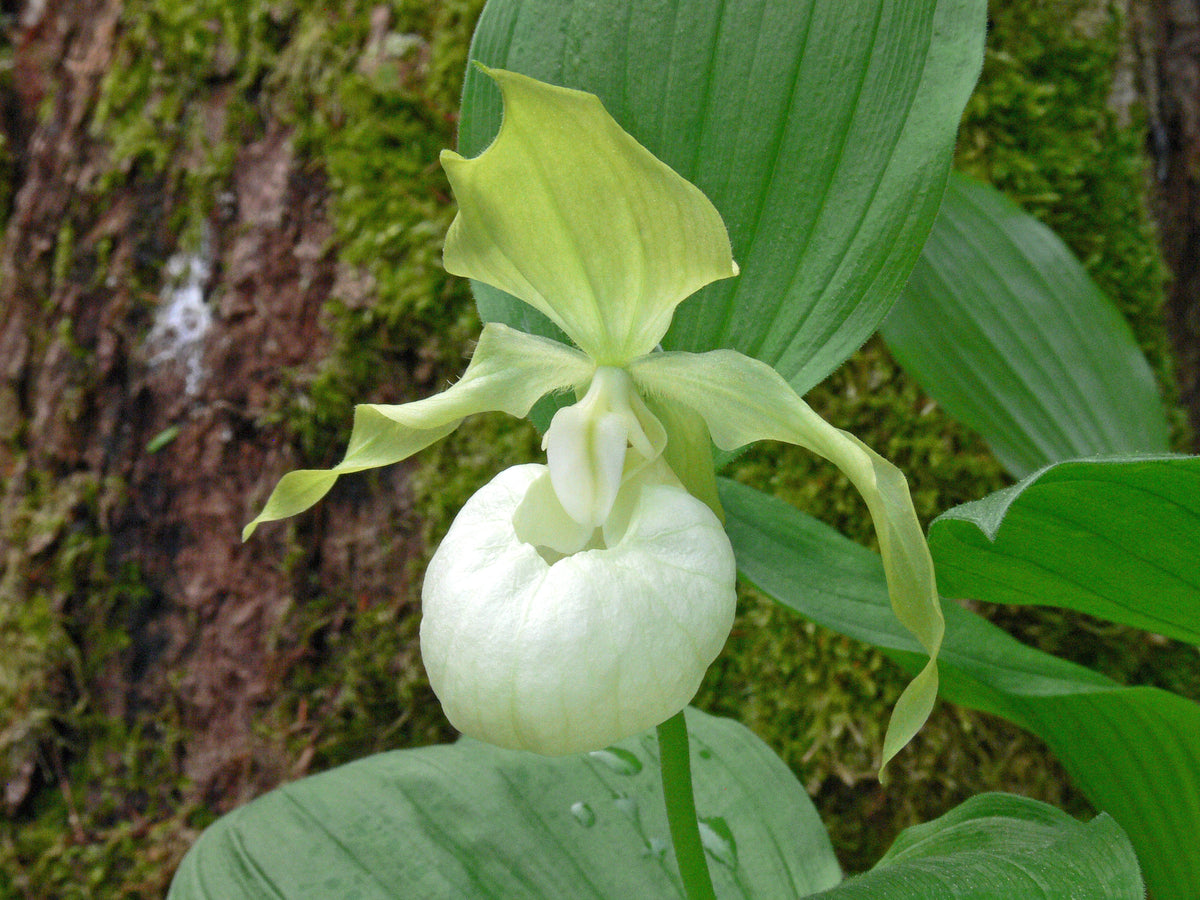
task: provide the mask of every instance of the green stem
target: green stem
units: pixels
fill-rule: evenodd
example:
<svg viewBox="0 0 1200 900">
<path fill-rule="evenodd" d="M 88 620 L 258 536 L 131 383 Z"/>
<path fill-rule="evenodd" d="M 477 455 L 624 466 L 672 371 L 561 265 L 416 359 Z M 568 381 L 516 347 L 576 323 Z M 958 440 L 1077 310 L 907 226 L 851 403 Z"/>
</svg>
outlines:
<svg viewBox="0 0 1200 900">
<path fill-rule="evenodd" d="M 684 715 L 682 711 L 657 727 L 666 811 L 678 866 L 688 900 L 716 900 L 699 831 L 695 807 L 691 774 L 688 736 Z"/>
</svg>

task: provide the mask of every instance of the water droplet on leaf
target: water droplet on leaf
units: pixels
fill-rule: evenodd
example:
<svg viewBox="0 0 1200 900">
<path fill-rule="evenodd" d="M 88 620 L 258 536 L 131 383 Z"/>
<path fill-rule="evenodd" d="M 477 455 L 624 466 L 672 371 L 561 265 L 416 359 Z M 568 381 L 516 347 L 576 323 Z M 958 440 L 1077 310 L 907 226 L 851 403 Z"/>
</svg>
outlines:
<svg viewBox="0 0 1200 900">
<path fill-rule="evenodd" d="M 699 819 L 699 831 L 702 844 L 707 852 L 716 860 L 730 868 L 734 868 L 737 864 L 737 853 L 736 844 L 731 831 L 725 819 L 720 817 L 706 817 Z"/>
<path fill-rule="evenodd" d="M 595 824 L 596 816 L 591 807 L 586 802 L 578 801 L 571 805 L 570 810 L 571 815 L 584 827 L 590 827 Z"/>
<path fill-rule="evenodd" d="M 645 855 L 652 857 L 661 862 L 665 857 L 668 847 L 667 841 L 661 838 L 651 838 L 647 843 Z"/>
<path fill-rule="evenodd" d="M 591 751 L 589 755 L 617 774 L 632 776 L 641 772 L 643 765 L 636 755 L 629 751 L 618 747 L 612 747 L 601 750 Z"/>
<path fill-rule="evenodd" d="M 614 806 L 624 814 L 636 822 L 639 816 L 637 802 L 633 799 L 627 796 L 620 796 L 614 799 Z"/>
<path fill-rule="evenodd" d="M 642 737 L 641 742 L 642 748 L 648 758 L 656 764 L 659 762 L 659 748 L 657 734 L 647 734 Z"/>
</svg>

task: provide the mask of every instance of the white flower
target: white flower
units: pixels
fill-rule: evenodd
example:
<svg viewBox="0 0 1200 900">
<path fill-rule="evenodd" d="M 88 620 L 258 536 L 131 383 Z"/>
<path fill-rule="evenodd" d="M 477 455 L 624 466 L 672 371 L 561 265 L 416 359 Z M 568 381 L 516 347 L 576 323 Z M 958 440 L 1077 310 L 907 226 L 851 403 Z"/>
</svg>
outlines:
<svg viewBox="0 0 1200 900">
<path fill-rule="evenodd" d="M 557 755 L 596 749 L 663 722 L 688 704 L 730 631 L 736 606 L 736 568 L 731 545 L 716 514 L 686 491 L 660 457 L 667 436 L 641 399 L 626 371 L 600 366 L 581 400 L 556 412 L 543 442 L 550 464 L 517 466 L 504 471 L 474 495 L 460 511 L 427 569 L 422 598 L 421 649 L 429 680 L 450 722 L 463 733 L 505 747 Z"/>
<path fill-rule="evenodd" d="M 522 418 L 545 395 L 573 390 L 578 402 L 557 412 L 544 439 L 549 466 L 520 466 L 502 473 L 466 503 L 430 564 L 424 589 L 423 653 L 432 684 L 451 722 L 467 734 L 498 744 L 556 754 L 595 749 L 666 720 L 687 704 L 730 630 L 734 607 L 734 555 L 722 528 L 710 446 L 731 450 L 765 438 L 805 446 L 838 465 L 864 497 L 876 526 L 893 608 L 930 654 L 930 661 L 899 699 L 885 739 L 885 761 L 914 734 L 932 707 L 937 685 L 936 655 L 944 632 L 931 561 L 901 473 L 855 438 L 821 420 L 770 366 L 727 349 L 703 353 L 657 352 L 678 303 L 708 283 L 738 274 L 721 216 L 704 195 L 625 133 L 591 94 L 546 85 L 513 73 L 487 70 L 500 86 L 506 111 L 497 140 L 475 160 L 444 152 L 443 163 L 460 206 L 443 251 L 446 270 L 498 287 L 546 315 L 575 347 L 489 322 L 461 381 L 441 394 L 406 405 L 359 405 L 345 458 L 331 470 L 299 470 L 285 475 L 244 535 L 261 523 L 293 515 L 316 503 L 342 474 L 398 462 L 452 432 L 466 415 L 496 409 Z"/>
</svg>

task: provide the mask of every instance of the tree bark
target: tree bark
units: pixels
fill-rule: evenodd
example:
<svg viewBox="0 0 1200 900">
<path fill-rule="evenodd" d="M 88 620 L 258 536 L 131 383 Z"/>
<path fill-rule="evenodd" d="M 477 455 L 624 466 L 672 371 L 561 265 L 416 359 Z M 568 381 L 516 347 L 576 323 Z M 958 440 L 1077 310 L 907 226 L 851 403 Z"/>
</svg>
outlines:
<svg viewBox="0 0 1200 900">
<path fill-rule="evenodd" d="M 407 510 L 403 469 L 391 474 L 369 519 L 344 489 L 304 526 L 306 553 L 288 569 L 279 563 L 291 549 L 285 528 L 264 529 L 246 545 L 239 533 L 281 473 L 298 465 L 277 415 L 291 379 L 309 376 L 331 348 L 321 311 L 338 274 L 322 176 L 297 157 L 287 127 L 270 120 L 264 133 L 238 148 L 232 183 L 208 219 L 205 238 L 195 253 L 178 254 L 169 222 L 182 198 L 156 173 L 128 164 L 115 190 L 100 185 L 115 163 L 89 132 L 100 83 L 113 60 L 121 0 L 28 3 L 13 32 L 15 78 L 2 112 L 17 185 L 0 252 L 0 430 L 17 440 L 0 443 L 0 528 L 10 537 L 18 520 L 50 490 L 61 494 L 62 522 L 35 542 L 12 548 L 3 562 L 15 603 L 52 588 L 44 573 L 80 533 L 102 542 L 104 573 L 57 591 L 52 606 L 78 641 L 92 625 L 123 631 L 125 646 L 103 656 L 99 670 L 56 686 L 63 709 L 79 705 L 154 739 L 177 741 L 178 766 L 194 789 L 190 798 L 224 811 L 304 769 L 286 750 L 282 734 L 263 733 L 260 714 L 277 696 L 290 663 L 306 652 L 304 637 L 289 628 L 288 613 L 315 584 L 355 588 L 359 603 L 396 602 L 403 558 L 419 542 L 411 533 L 399 536 L 400 550 L 373 534 L 376 517 Z M 9 813 L 31 798 L 43 749 L 30 740 L 13 770 L 23 773 L 7 794 Z M 198 100 L 214 123 L 224 114 L 219 85 Z M 100 583 L 117 592 L 97 610 Z M 78 624 L 96 616 L 121 620 Z M 337 535 L 323 526 L 337 520 Z"/>
<path fill-rule="evenodd" d="M 1155 212 L 1160 225 L 1163 254 L 1173 277 L 1165 313 L 1175 352 L 1181 400 L 1188 412 L 1195 440 L 1194 449 L 1200 452 L 1200 3 L 1195 0 L 1155 0 L 1137 9 L 1136 23 L 1143 60 L 1143 87 L 1149 119 L 1152 155 L 1155 161 L 1158 202 Z"/>
</svg>

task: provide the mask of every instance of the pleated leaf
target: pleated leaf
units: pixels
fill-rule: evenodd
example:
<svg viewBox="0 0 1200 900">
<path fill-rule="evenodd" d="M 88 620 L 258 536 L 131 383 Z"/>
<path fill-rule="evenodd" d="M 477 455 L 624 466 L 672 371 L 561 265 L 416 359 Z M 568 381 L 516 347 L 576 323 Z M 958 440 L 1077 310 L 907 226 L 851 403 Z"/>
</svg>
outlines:
<svg viewBox="0 0 1200 900">
<path fill-rule="evenodd" d="M 1200 823 L 1200 705 L 1154 687 L 1124 687 L 1092 671 L 1025 646 L 980 617 L 951 602 L 945 602 L 946 631 L 939 659 L 942 698 L 1004 717 L 1043 739 L 1098 810 L 1109 813 L 1128 834 L 1138 855 L 1145 881 L 1156 900 L 1191 900 L 1200 895 L 1200 853 L 1196 852 Z M 723 480 L 719 482 L 727 527 L 742 575 L 766 593 L 816 623 L 881 648 L 911 672 L 926 663 L 920 647 L 890 613 L 880 557 L 788 505 L 752 489 Z"/>
<path fill-rule="evenodd" d="M 458 744 L 380 754 L 282 787 L 233 812 L 208 828 L 184 859 L 172 885 L 169 900 L 258 900 L 282 897 L 430 900 L 449 898 L 682 898 L 663 806 L 656 740 L 652 731 L 606 750 L 580 756 L 548 758 L 462 739 Z M 687 716 L 702 835 L 719 895 L 724 898 L 801 897 L 837 884 L 841 876 L 828 837 L 803 787 L 771 750 L 740 724 L 689 710 Z"/>
<path fill-rule="evenodd" d="M 709 285 L 679 307 L 664 347 L 689 350 L 734 348 L 774 365 L 801 394 L 824 377 L 874 331 L 903 286 L 936 214 L 947 173 L 959 115 L 981 65 L 985 11 L 983 0 L 739 0 L 718 3 L 689 0 L 489 0 L 477 28 L 471 55 L 483 63 L 596 94 L 626 131 L 710 198 L 728 227 L 740 277 Z M 499 92 L 480 72 L 467 71 L 458 149 L 466 156 L 479 155 L 496 136 L 500 120 Z M 496 289 L 474 284 L 483 317 L 553 336 L 556 330 L 538 312 Z"/>
<path fill-rule="evenodd" d="M 1144 900 L 1144 889 L 1134 851 L 1118 825 L 1107 814 L 1083 823 L 1046 804 L 1013 795 L 987 794 L 974 797 L 935 821 L 910 828 L 901 834 L 882 860 L 870 871 L 816 896 L 830 900 L 950 900 L 1016 898 L 1020 900 L 1058 900 L 1074 896 L 1094 900 Z"/>
<path fill-rule="evenodd" d="M 1200 457 L 1066 462 L 1043 469 L 1011 488 L 947 511 L 932 524 L 929 541 L 943 595 L 1001 603 L 1062 607 L 1200 644 Z"/>
<path fill-rule="evenodd" d="M 1168 451 L 1168 430 L 1164 410 L 1150 369 L 1121 314 L 1055 234 L 990 187 L 957 174 L 950 179 L 938 219 L 903 294 L 880 331 L 900 363 L 948 413 L 980 434 L 1009 471 L 1020 476 L 1048 463 L 1089 455 Z"/>
<path fill-rule="evenodd" d="M 655 737 L 648 733 L 601 752 L 553 759 L 509 751 L 465 739 L 457 744 L 380 754 L 277 789 L 210 826 L 181 863 L 168 900 L 248 900 L 269 897 L 431 900 L 446 897 L 501 898 L 570 898 L 682 897 L 663 811 Z M 906 830 L 872 872 L 844 882 L 827 836 L 808 796 L 785 765 L 743 725 L 687 710 L 701 834 L 719 898 L 827 897 L 831 900 L 988 897 L 1053 898 L 1068 896 L 1133 900 L 1142 896 L 1136 863 L 1128 841 L 1107 816 L 1083 824 L 1041 803 L 1004 795 L 983 795 L 933 822 Z"/>
</svg>

